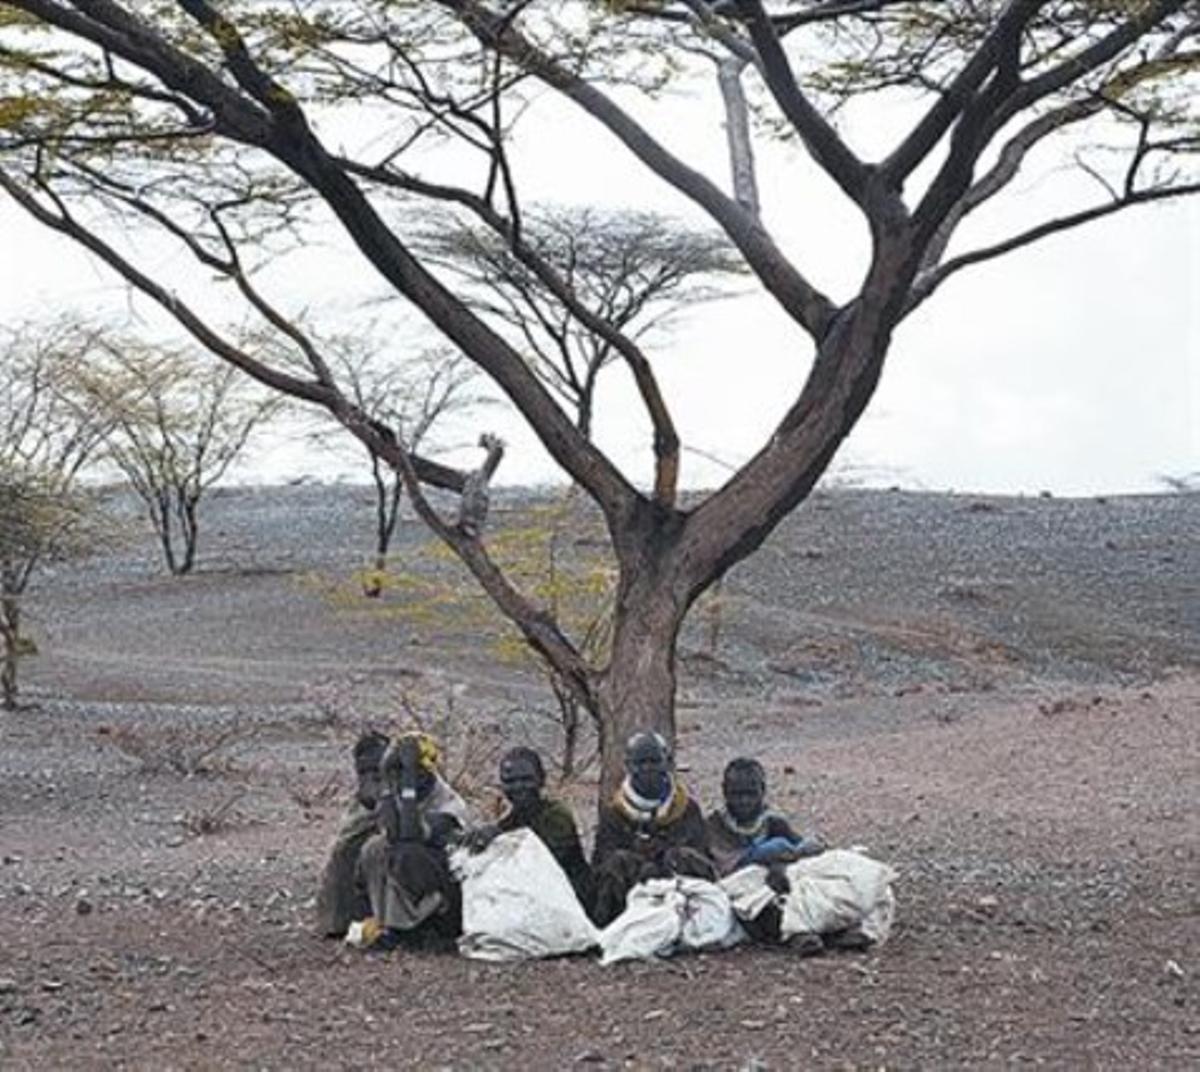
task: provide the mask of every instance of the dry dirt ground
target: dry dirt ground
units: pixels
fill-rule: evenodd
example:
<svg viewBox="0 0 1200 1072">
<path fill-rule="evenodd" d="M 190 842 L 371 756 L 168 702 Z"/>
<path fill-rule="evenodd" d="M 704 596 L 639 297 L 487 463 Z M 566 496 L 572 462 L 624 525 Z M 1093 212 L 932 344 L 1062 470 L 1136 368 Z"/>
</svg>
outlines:
<svg viewBox="0 0 1200 1072">
<path fill-rule="evenodd" d="M 496 967 L 433 952 L 370 957 L 310 935 L 312 889 L 348 783 L 346 749 L 360 724 L 399 713 L 405 700 L 456 730 L 461 760 L 528 738 L 556 749 L 547 691 L 530 668 L 505 660 L 477 609 L 431 614 L 425 581 L 452 578 L 447 562 L 416 555 L 421 533 L 406 522 L 399 555 L 412 582 L 371 603 L 338 586 L 369 544 L 370 502 L 358 489 L 300 487 L 225 492 L 210 502 L 199 573 L 177 580 L 159 574 L 150 542 L 42 577 L 28 607 L 41 654 L 22 665 L 29 708 L 0 720 L 0 1068 L 941 1068 L 1025 1065 L 1121 1069 L 1200 1068 L 1200 495 L 1066 501 L 851 491 L 819 494 L 725 584 L 719 601 L 698 608 L 682 642 L 679 756 L 693 787 L 711 803 L 724 760 L 748 751 L 764 758 L 778 803 L 836 844 L 860 844 L 898 868 L 899 919 L 891 941 L 875 953 L 806 960 L 752 949 L 602 969 L 592 958 Z M 565 788 L 587 821 L 594 787 L 586 775 Z M 516 527 L 526 506 L 515 497 L 497 510 L 497 527 Z M 570 542 L 581 557 L 595 544 L 585 518 Z"/>
</svg>

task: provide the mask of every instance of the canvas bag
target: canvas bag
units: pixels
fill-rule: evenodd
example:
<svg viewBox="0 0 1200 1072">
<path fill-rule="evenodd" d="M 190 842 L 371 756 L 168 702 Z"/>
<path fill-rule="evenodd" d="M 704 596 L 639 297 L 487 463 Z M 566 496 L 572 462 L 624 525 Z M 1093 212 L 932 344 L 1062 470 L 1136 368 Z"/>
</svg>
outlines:
<svg viewBox="0 0 1200 1072">
<path fill-rule="evenodd" d="M 825 934 L 858 927 L 874 943 L 883 943 L 890 932 L 895 910 L 895 899 L 891 884 L 898 875 L 893 868 L 854 850 L 832 849 L 787 865 L 786 872 L 792 889 L 782 900 L 781 936 L 785 939 L 799 933 Z M 766 884 L 767 869 L 759 864 L 740 869 L 722 880 L 721 885 L 729 897 L 739 919 L 753 919 L 778 896 Z"/>
<path fill-rule="evenodd" d="M 669 956 L 679 951 L 730 947 L 745 938 L 728 895 L 717 885 L 698 878 L 678 876 L 672 878 L 652 879 L 634 886 L 628 893 L 625 910 L 598 935 L 604 965 L 630 959 L 647 959 Z"/>
<path fill-rule="evenodd" d="M 451 864 L 462 885 L 463 933 L 457 944 L 462 955 L 480 960 L 511 961 L 579 953 L 597 945 L 597 932 L 578 900 L 569 880 L 541 839 L 525 828 L 498 835 L 485 850 L 475 855 L 462 848 L 453 852 Z"/>
</svg>

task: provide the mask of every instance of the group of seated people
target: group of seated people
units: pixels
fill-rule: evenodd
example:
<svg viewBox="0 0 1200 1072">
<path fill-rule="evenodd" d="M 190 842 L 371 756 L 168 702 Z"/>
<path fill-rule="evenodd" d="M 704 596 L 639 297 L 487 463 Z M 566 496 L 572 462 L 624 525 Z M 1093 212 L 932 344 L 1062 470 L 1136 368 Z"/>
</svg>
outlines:
<svg viewBox="0 0 1200 1072">
<path fill-rule="evenodd" d="M 422 733 L 404 734 L 392 741 L 377 732 L 363 735 L 353 749 L 358 786 L 323 873 L 317 907 L 320 933 L 341 937 L 355 921 L 368 921 L 363 943 L 375 951 L 389 951 L 411 940 L 454 939 L 461 930 L 461 893 L 448 857 L 454 846 L 482 852 L 500 833 L 525 828 L 537 835 L 566 874 L 582 906 L 597 926 L 604 927 L 622 914 L 629 890 L 648 879 L 689 876 L 714 882 L 752 863 L 766 866 L 769 887 L 781 895 L 789 890 L 785 865 L 825 850 L 818 840 L 801 836 L 783 815 L 767 805 L 767 778 L 760 762 L 738 757 L 723 772 L 723 804 L 706 815 L 676 773 L 670 748 L 661 735 L 643 731 L 630 737 L 625 750 L 625 777 L 610 801 L 601 810 L 589 864 L 571 808 L 545 793 L 546 775 L 540 755 L 528 747 L 511 748 L 500 761 L 499 783 L 508 807 L 497 823 L 472 823 L 464 801 L 441 776 L 439 747 L 432 737 Z M 862 936 L 850 931 L 839 935 L 797 935 L 790 941 L 798 953 L 812 956 L 828 947 L 863 948 Z M 779 910 L 764 911 L 748 929 L 751 940 L 781 943 Z"/>
</svg>

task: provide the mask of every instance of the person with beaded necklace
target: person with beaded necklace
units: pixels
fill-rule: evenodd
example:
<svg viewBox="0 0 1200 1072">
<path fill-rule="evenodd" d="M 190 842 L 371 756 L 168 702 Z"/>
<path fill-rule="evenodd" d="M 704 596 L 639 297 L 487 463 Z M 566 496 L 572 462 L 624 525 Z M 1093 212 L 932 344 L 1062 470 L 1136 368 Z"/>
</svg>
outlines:
<svg viewBox="0 0 1200 1072">
<path fill-rule="evenodd" d="M 722 785 L 724 806 L 710 812 L 706 820 L 710 849 L 722 878 L 752 864 L 767 867 L 767 883 L 776 894 L 785 895 L 791 887 L 784 868 L 788 863 L 823 852 L 825 847 L 819 839 L 800 835 L 785 816 L 767 804 L 767 781 L 764 767 L 755 758 L 739 757 L 728 763 L 723 774 Z M 770 904 L 754 919 L 742 919 L 742 925 L 753 940 L 772 944 L 780 943 L 781 910 L 777 904 Z M 823 951 L 824 944 L 818 935 L 797 935 L 792 944 L 801 955 L 814 955 Z"/>
<path fill-rule="evenodd" d="M 627 740 L 625 759 L 626 775 L 610 802 L 600 810 L 592 861 L 595 890 L 593 920 L 602 927 L 622 913 L 630 888 L 648 879 L 683 875 L 714 881 L 718 875 L 709 851 L 706 828 L 699 805 L 676 775 L 673 760 L 667 741 L 658 733 L 637 732 Z"/>
</svg>

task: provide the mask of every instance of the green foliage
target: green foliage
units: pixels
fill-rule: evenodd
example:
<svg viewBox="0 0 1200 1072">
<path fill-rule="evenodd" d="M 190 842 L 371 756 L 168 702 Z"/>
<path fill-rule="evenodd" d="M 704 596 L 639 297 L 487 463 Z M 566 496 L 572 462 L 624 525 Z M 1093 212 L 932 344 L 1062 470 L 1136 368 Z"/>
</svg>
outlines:
<svg viewBox="0 0 1200 1072">
<path fill-rule="evenodd" d="M 514 584 L 553 615 L 565 632 L 574 637 L 586 656 L 600 664 L 607 656 L 616 570 L 598 521 L 581 510 L 579 495 L 566 492 L 563 496 L 516 511 L 510 521 L 486 535 L 489 553 Z M 366 568 L 336 579 L 309 572 L 299 582 L 319 595 L 334 612 L 404 623 L 425 637 L 483 638 L 492 652 L 507 662 L 537 661 L 520 634 L 470 578 L 445 544 L 431 540 L 406 557 L 404 570 Z M 381 599 L 363 599 L 364 586 L 373 580 L 381 586 Z"/>
</svg>

